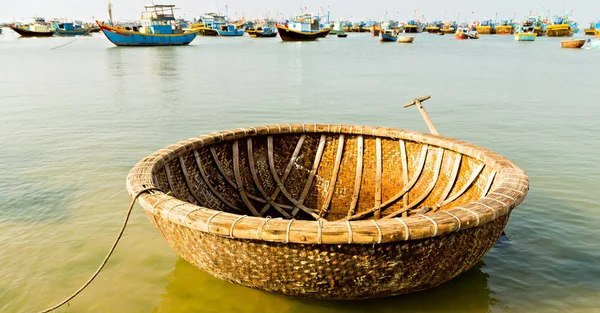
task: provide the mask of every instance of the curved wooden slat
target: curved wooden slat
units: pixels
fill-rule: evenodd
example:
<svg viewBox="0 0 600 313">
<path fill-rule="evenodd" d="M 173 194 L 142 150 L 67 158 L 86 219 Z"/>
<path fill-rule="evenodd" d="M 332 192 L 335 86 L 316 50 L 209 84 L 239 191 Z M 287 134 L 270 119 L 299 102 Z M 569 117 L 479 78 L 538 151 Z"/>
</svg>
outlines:
<svg viewBox="0 0 600 313">
<path fill-rule="evenodd" d="M 360 190 L 362 183 L 363 158 L 364 150 L 363 146 L 364 144 L 363 135 L 359 135 L 357 138 L 357 160 L 356 167 L 355 182 L 353 191 L 352 200 L 348 212 L 348 217 L 351 217 L 355 213 L 359 197 Z"/>
<path fill-rule="evenodd" d="M 215 163 L 218 169 L 221 174 L 230 185 L 237 190 L 237 186 L 233 180 L 228 176 L 224 170 L 213 146 L 210 146 L 209 149 Z"/>
<path fill-rule="evenodd" d="M 319 220 L 322 218 L 316 214 L 315 214 L 313 210 L 305 206 L 300 202 L 294 199 L 287 189 L 285 187 L 282 181 L 279 177 L 275 170 L 273 152 L 272 148 L 268 154 L 268 158 L 273 177 L 275 180 L 281 191 L 288 200 L 294 204 L 294 210 L 291 215 L 294 216 L 297 214 L 298 210 L 302 210 L 316 219 Z M 292 166 L 295 161 L 295 158 L 292 158 Z M 297 147 L 297 148 L 299 152 L 299 147 Z M 271 145 L 272 147 L 272 140 Z"/>
<path fill-rule="evenodd" d="M 407 186 L 409 182 L 408 167 L 408 159 L 406 149 L 406 145 L 404 140 L 400 140 L 400 146 L 402 163 L 403 185 L 403 190 Z M 403 205 L 404 207 L 408 206 L 409 196 L 410 195 L 406 192 L 403 196 Z M 402 215 L 407 217 L 407 214 Z"/>
<path fill-rule="evenodd" d="M 273 193 L 270 198 L 275 200 L 279 194 L 284 187 L 283 184 L 286 180 L 289 175 L 298 156 L 301 150 L 301 148 L 305 140 L 306 135 L 302 135 L 299 140 L 287 166 L 284 171 L 283 177 L 281 179 L 281 184 L 277 183 L 279 181 L 279 177 L 276 171 L 274 164 L 273 137 L 269 135 L 267 141 L 268 159 L 269 167 L 274 179 L 277 184 L 277 188 Z M 264 214 L 269 208 L 271 204 L 267 202 L 261 211 L 261 214 Z M 282 204 L 277 204 L 283 208 L 294 208 L 291 206 L 284 205 Z"/>
<path fill-rule="evenodd" d="M 493 170 L 489 177 L 483 192 L 481 196 L 484 197 L 486 196 L 491 188 L 492 185 L 495 178 L 496 172 L 496 170 Z"/>
<path fill-rule="evenodd" d="M 251 174 L 254 182 L 259 192 L 267 201 L 270 204 L 280 213 L 286 218 L 291 218 L 291 215 L 281 208 L 278 204 L 274 202 L 274 199 L 270 198 L 265 191 L 259 178 L 257 172 L 254 160 L 253 153 L 252 139 L 251 137 L 247 139 L 247 146 L 248 160 Z M 261 216 L 267 212 L 260 211 Z"/>
<path fill-rule="evenodd" d="M 425 165 L 425 162 L 428 151 L 428 146 L 424 145 L 422 149 L 417 170 L 411 179 L 408 186 L 405 186 L 401 191 L 385 202 L 378 207 L 374 207 L 370 209 L 360 213 L 358 213 L 340 220 L 342 221 L 349 220 L 354 220 L 368 215 L 378 210 L 383 210 L 388 206 L 392 204 L 402 197 L 415 185 L 423 170 Z"/>
<path fill-rule="evenodd" d="M 196 151 L 194 151 L 195 160 L 201 176 L 204 182 L 208 187 L 209 189 L 218 199 L 229 207 L 235 210 L 240 212 L 244 212 L 243 210 L 237 207 L 226 199 L 224 198 L 222 194 L 218 192 L 210 182 L 202 164 L 199 153 Z"/>
<path fill-rule="evenodd" d="M 201 205 L 200 198 L 197 193 L 191 186 L 193 186 L 193 183 L 192 183 L 183 157 L 181 156 L 180 155 L 179 160 L 180 167 L 184 175 L 185 183 L 189 190 L 191 195 L 196 201 L 198 205 Z"/>
<path fill-rule="evenodd" d="M 341 162 L 342 157 L 344 149 L 344 141 L 345 137 L 342 133 L 339 137 L 338 146 L 335 162 L 331 179 L 330 180 L 329 187 L 327 193 L 327 197 L 320 210 L 319 215 L 323 217 L 327 215 L 328 209 L 333 197 L 337 180 L 339 173 Z"/>
<path fill-rule="evenodd" d="M 450 177 L 448 183 L 441 196 L 440 195 L 440 199 L 436 204 L 435 212 L 436 211 L 442 206 L 442 204 L 446 199 L 455 185 L 459 170 L 460 170 L 460 166 L 462 159 L 462 154 L 457 153 L 457 157 L 456 157 Z"/>
<path fill-rule="evenodd" d="M 375 207 L 380 207 L 381 203 L 382 193 L 382 145 L 381 138 L 377 137 L 376 140 L 376 172 L 375 195 Z M 374 219 L 381 219 L 381 210 L 379 209 L 374 212 Z"/>
<path fill-rule="evenodd" d="M 455 200 L 467 191 L 471 186 L 482 171 L 485 165 L 486 164 L 480 164 L 477 169 L 473 172 L 469 180 L 463 187 L 460 191 L 450 197 L 443 202 L 441 206 L 445 205 Z"/>
<path fill-rule="evenodd" d="M 308 195 L 318 168 L 319 167 L 324 150 L 326 142 L 326 135 L 322 133 L 320 140 L 313 164 L 313 165 L 309 173 L 309 177 L 308 178 L 305 186 L 298 201 L 299 203 L 303 203 Z"/>
<path fill-rule="evenodd" d="M 239 143 L 236 139 L 233 143 L 233 163 L 234 175 L 237 185 L 239 186 L 238 191 L 243 201 L 251 212 L 256 216 L 261 216 L 260 214 L 248 199 L 247 194 L 243 187 L 243 182 L 241 178 L 239 167 L 240 166 L 239 153 Z"/>
<path fill-rule="evenodd" d="M 413 201 L 407 206 L 402 208 L 402 209 L 385 216 L 384 218 L 393 218 L 418 206 L 422 201 L 426 199 L 434 188 L 436 184 L 440 174 L 443 157 L 444 150 L 439 148 L 438 157 L 436 163 L 434 167 L 434 173 L 430 183 L 426 189 L 417 199 Z"/>
</svg>

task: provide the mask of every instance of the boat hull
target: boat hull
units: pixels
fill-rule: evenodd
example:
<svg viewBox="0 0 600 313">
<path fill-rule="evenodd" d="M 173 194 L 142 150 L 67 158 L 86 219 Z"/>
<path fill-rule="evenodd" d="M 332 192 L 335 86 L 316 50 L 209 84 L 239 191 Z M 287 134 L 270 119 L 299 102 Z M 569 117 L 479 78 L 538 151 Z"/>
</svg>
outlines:
<svg viewBox="0 0 600 313">
<path fill-rule="evenodd" d="M 492 34 L 493 34 L 493 30 L 491 26 L 477 26 L 476 29 L 479 34 L 487 35 Z"/>
<path fill-rule="evenodd" d="M 469 36 L 467 34 L 463 33 L 456 33 L 455 35 L 455 39 L 460 40 L 465 40 L 469 39 Z"/>
<path fill-rule="evenodd" d="M 594 29 L 585 29 L 584 34 L 584 35 L 589 36 L 595 36 L 596 34 L 596 30 Z"/>
<path fill-rule="evenodd" d="M 330 30 L 329 29 L 323 30 L 316 32 L 301 32 L 289 29 L 285 27 L 277 26 L 278 33 L 282 41 L 314 41 L 320 38 L 326 37 Z"/>
<path fill-rule="evenodd" d="M 219 36 L 228 37 L 235 37 L 242 36 L 244 35 L 244 31 L 240 30 L 235 30 L 233 31 L 217 31 Z"/>
<path fill-rule="evenodd" d="M 383 42 L 396 42 L 398 39 L 398 37 L 396 36 L 389 35 L 384 33 L 386 32 L 381 32 L 380 35 L 380 41 Z"/>
<path fill-rule="evenodd" d="M 569 25 L 551 25 L 546 28 L 546 35 L 549 37 L 569 37 L 573 36 L 574 32 Z"/>
<path fill-rule="evenodd" d="M 55 34 L 54 33 L 53 31 L 44 32 L 40 32 L 32 31 L 18 27 L 10 25 L 9 27 L 18 34 L 23 37 L 51 37 Z"/>
<path fill-rule="evenodd" d="M 407 33 L 418 33 L 419 31 L 419 30 L 418 26 L 414 25 L 404 25 L 404 32 Z"/>
<path fill-rule="evenodd" d="M 515 40 L 518 41 L 535 41 L 536 37 L 537 39 L 537 34 L 535 33 L 517 33 L 519 34 L 515 34 Z"/>
<path fill-rule="evenodd" d="M 147 34 L 119 29 L 105 25 L 99 24 L 102 31 L 108 39 L 110 41 L 117 46 L 181 46 L 190 44 L 194 40 L 197 35 L 197 32 L 190 32 L 179 34 L 159 34 Z"/>
<path fill-rule="evenodd" d="M 399 36 L 398 38 L 398 42 L 401 43 L 411 43 L 413 42 L 415 37 L 411 36 Z"/>
<path fill-rule="evenodd" d="M 584 39 L 575 40 L 571 39 L 573 40 L 566 40 L 561 42 L 561 47 L 564 48 L 568 48 L 577 49 L 582 48 L 585 44 L 586 40 Z"/>
<path fill-rule="evenodd" d="M 514 30 L 512 26 L 496 26 L 496 34 L 501 35 L 509 35 L 514 33 Z"/>
<path fill-rule="evenodd" d="M 426 27 L 425 30 L 426 32 L 431 34 L 435 34 L 440 32 L 440 28 L 438 27 Z"/>
<path fill-rule="evenodd" d="M 93 29 L 81 29 L 79 30 L 55 30 L 55 34 L 59 36 L 78 36 L 85 35 L 89 34 L 92 30 Z"/>
<path fill-rule="evenodd" d="M 273 31 L 272 32 L 268 32 L 252 30 L 248 30 L 248 35 L 252 38 L 273 38 L 277 36 L 277 32 Z"/>
</svg>

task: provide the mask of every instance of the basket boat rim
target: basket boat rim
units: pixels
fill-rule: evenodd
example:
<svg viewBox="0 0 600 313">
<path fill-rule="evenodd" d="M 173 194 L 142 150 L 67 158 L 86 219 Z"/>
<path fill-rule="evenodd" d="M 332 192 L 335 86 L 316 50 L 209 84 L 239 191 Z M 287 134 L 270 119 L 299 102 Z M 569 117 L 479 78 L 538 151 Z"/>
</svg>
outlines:
<svg viewBox="0 0 600 313">
<path fill-rule="evenodd" d="M 486 195 L 465 205 L 427 215 L 420 214 L 415 216 L 373 220 L 334 221 L 302 220 L 249 216 L 219 211 L 180 200 L 173 196 L 160 190 L 143 191 L 137 200 L 152 219 L 163 219 L 194 230 L 234 239 L 247 239 L 274 242 L 312 244 L 371 244 L 422 239 L 444 235 L 489 223 L 502 216 L 509 215 L 512 210 L 524 200 L 529 188 L 529 181 L 525 172 L 512 162 L 489 150 L 457 139 L 397 128 L 335 124 L 274 124 L 276 125 L 241 128 L 208 134 L 177 143 L 157 151 L 140 161 L 132 168 L 127 177 L 126 187 L 132 197 L 146 188 L 156 188 L 152 173 L 155 167 L 162 166 L 174 159 L 198 149 L 216 144 L 248 137 L 275 135 L 310 134 L 342 134 L 371 136 L 392 139 L 412 141 L 453 151 L 475 159 L 490 167 L 495 171 L 496 187 L 490 189 Z"/>
</svg>

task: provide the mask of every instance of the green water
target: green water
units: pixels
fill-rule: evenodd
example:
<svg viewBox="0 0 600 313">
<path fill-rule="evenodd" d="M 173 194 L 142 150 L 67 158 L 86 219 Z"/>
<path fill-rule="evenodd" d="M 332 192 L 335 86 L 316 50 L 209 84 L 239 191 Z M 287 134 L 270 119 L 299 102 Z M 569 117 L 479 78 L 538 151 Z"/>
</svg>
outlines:
<svg viewBox="0 0 600 313">
<path fill-rule="evenodd" d="M 343 123 L 385 126 L 428 131 L 415 108 L 402 110 L 400 106 L 414 97 L 429 94 L 434 98 L 425 104 L 440 133 L 489 148 L 518 163 L 530 176 L 531 189 L 526 201 L 513 212 L 506 231 L 509 236 L 498 243 L 475 268 L 454 280 L 433 290 L 394 298 L 357 302 L 318 302 L 263 293 L 217 280 L 179 259 L 137 208 L 125 235 L 107 267 L 92 285 L 60 312 L 580 312 L 600 312 L 600 170 L 598 166 L 600 151 L 600 92 L 597 70 L 600 66 L 600 50 L 560 50 L 560 39 L 540 38 L 534 43 L 518 43 L 510 37 L 483 37 L 478 41 L 458 41 L 449 36 L 418 34 L 414 45 L 382 44 L 368 34 L 350 34 L 347 39 L 329 38 L 311 43 L 282 43 L 279 39 L 221 38 L 197 38 L 190 47 L 139 48 L 115 48 L 100 34 L 82 38 L 58 50 L 49 50 L 72 38 L 19 39 L 7 29 L 0 38 L 0 312 L 31 312 L 53 305 L 79 287 L 97 267 L 115 237 L 129 201 L 125 188 L 126 173 L 139 159 L 167 145 L 213 131 L 273 123 Z"/>
</svg>

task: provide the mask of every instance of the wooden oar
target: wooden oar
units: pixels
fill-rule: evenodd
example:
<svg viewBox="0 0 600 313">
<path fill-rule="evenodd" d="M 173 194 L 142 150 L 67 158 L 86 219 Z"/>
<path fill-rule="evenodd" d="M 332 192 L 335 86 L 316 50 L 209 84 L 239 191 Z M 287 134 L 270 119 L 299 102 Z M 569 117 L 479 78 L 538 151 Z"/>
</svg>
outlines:
<svg viewBox="0 0 600 313">
<path fill-rule="evenodd" d="M 439 134 L 436 129 L 424 108 L 422 104 L 422 102 L 423 102 L 431 98 L 432 97 L 428 95 L 426 96 L 414 99 L 412 102 L 404 105 L 404 108 L 407 108 L 411 106 L 416 105 L 419 110 L 429 129 L 431 133 L 435 135 L 439 135 Z"/>
</svg>

